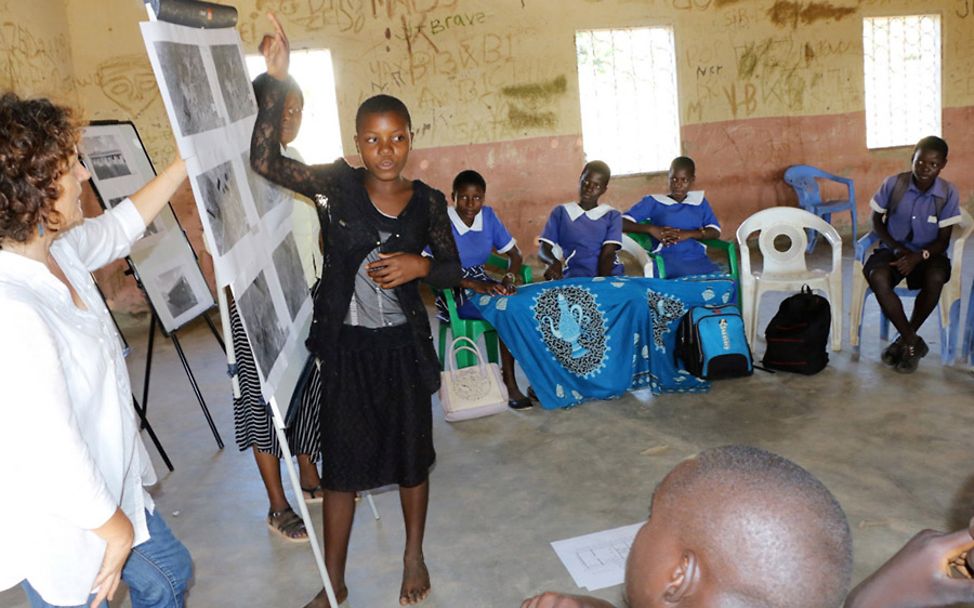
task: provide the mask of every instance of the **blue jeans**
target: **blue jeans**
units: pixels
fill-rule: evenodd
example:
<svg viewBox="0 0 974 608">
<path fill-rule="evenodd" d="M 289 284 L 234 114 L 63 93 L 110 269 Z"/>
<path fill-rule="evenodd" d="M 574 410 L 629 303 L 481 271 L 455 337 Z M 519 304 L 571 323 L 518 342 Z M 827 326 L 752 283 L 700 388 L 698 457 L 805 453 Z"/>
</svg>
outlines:
<svg viewBox="0 0 974 608">
<path fill-rule="evenodd" d="M 192 573 L 192 563 L 190 554 L 183 544 L 174 536 L 161 516 L 157 507 L 155 514 L 146 513 L 148 531 L 151 537 L 149 541 L 134 547 L 122 571 L 122 578 L 129 588 L 133 608 L 183 608 L 185 592 Z M 25 579 L 22 585 L 33 608 L 87 608 L 94 596 L 89 597 L 87 604 L 75 607 L 59 607 L 46 603 Z M 110 608 L 105 601 L 99 608 Z"/>
</svg>

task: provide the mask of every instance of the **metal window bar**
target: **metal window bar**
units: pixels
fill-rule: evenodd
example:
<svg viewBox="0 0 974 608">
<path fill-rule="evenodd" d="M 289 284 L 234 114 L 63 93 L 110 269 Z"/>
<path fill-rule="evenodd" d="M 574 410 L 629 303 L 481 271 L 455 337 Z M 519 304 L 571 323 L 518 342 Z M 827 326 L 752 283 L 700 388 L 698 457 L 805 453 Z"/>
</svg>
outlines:
<svg viewBox="0 0 974 608">
<path fill-rule="evenodd" d="M 939 15 L 910 15 L 906 16 L 865 18 L 863 22 L 864 81 L 867 135 L 867 147 L 876 148 L 911 145 L 926 135 L 940 135 L 942 131 L 941 19 Z"/>
</svg>

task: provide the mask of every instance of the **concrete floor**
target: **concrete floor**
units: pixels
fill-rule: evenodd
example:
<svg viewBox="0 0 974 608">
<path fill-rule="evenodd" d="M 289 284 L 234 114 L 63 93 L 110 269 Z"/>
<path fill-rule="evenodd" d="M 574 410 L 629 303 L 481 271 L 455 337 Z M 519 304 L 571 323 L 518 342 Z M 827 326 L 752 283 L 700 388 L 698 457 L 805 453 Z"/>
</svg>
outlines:
<svg viewBox="0 0 974 608">
<path fill-rule="evenodd" d="M 843 352 L 833 354 L 829 368 L 812 378 L 759 372 L 750 378 L 716 383 L 709 394 L 654 397 L 641 391 L 610 402 L 593 402 L 569 411 L 530 410 L 452 425 L 444 422 L 437 405 L 434 430 L 439 461 L 433 473 L 426 553 L 434 587 L 426 608 L 517 607 L 525 596 L 547 589 L 578 591 L 550 547 L 551 541 L 643 520 L 654 485 L 676 462 L 702 449 L 730 443 L 749 443 L 780 453 L 812 471 L 833 491 L 848 515 L 855 539 L 855 580 L 863 578 L 920 529 L 963 527 L 974 508 L 974 466 L 969 429 L 974 428 L 974 376 L 966 369 L 941 367 L 935 319 L 923 329 L 932 351 L 915 375 L 901 376 L 879 364 L 878 314 L 874 300 L 869 300 L 861 361 L 851 362 L 846 313 Z M 268 505 L 250 453 L 240 453 L 234 445 L 230 392 L 223 355 L 205 325 L 198 322 L 181 332 L 181 339 L 227 447 L 218 451 L 169 341 L 157 339 L 148 415 L 177 467 L 170 475 L 155 457 L 162 482 L 153 492 L 159 508 L 195 557 L 196 577 L 188 605 L 301 607 L 321 586 L 309 546 L 289 544 L 270 534 L 263 523 Z M 383 519 L 375 521 L 362 503 L 352 536 L 348 570 L 349 608 L 397 606 L 403 533 L 397 493 L 386 491 L 374 496 Z M 130 362 L 136 389 L 141 390 L 146 319 L 125 317 L 119 319 L 134 350 Z M 20 590 L 0 592 L 0 608 L 26 606 Z M 761 318 L 767 322 L 781 298 L 766 297 Z M 620 600 L 619 587 L 596 593 L 607 600 Z M 964 286 L 970 286 L 974 260 L 969 252 Z M 845 259 L 847 300 L 851 262 Z M 753 348 L 759 359 L 764 347 L 760 340 Z M 127 597 L 112 604 L 129 607 Z M 319 530 L 320 511 L 312 510 Z"/>
</svg>

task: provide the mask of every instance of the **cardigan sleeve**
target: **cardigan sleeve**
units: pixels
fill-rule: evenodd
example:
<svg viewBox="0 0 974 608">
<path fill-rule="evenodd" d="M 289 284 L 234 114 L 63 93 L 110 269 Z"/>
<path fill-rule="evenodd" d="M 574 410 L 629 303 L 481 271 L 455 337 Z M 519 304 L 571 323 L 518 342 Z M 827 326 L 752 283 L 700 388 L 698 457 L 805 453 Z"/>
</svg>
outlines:
<svg viewBox="0 0 974 608">
<path fill-rule="evenodd" d="M 457 286 L 461 278 L 461 270 L 458 252 L 452 232 L 448 214 L 446 200 L 443 194 L 437 190 L 431 190 L 429 198 L 430 210 L 430 216 L 428 230 L 428 241 L 430 250 L 433 256 L 429 273 L 425 279 L 428 284 L 437 289 L 443 289 Z"/>
<path fill-rule="evenodd" d="M 286 157 L 281 153 L 280 138 L 280 127 L 287 91 L 286 85 L 265 73 L 259 76 L 254 82 L 258 103 L 258 112 L 252 135 L 250 151 L 250 162 L 254 171 L 268 180 L 314 200 L 316 194 L 331 196 L 343 171 L 347 166 L 343 159 L 331 164 L 308 165 L 298 160 Z"/>
</svg>

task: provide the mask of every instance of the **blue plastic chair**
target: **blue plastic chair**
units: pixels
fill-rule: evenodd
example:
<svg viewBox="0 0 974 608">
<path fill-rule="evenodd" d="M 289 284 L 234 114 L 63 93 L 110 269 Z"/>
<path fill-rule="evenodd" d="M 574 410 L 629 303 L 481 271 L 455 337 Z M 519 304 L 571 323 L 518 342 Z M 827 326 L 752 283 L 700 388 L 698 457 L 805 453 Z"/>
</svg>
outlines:
<svg viewBox="0 0 974 608">
<path fill-rule="evenodd" d="M 972 281 L 970 292 L 968 298 L 966 322 L 962 347 L 962 357 L 961 362 L 965 364 L 974 365 L 974 281 Z"/>
<path fill-rule="evenodd" d="M 800 208 L 815 214 L 831 224 L 831 214 L 838 212 L 849 211 L 851 215 L 853 242 L 857 242 L 857 213 L 854 180 L 834 175 L 812 166 L 804 165 L 793 165 L 784 172 L 784 181 L 796 191 Z M 848 197 L 843 200 L 835 200 L 823 201 L 816 179 L 824 179 L 844 184 L 848 191 Z M 806 254 L 813 251 L 819 237 L 818 231 L 807 230 L 808 242 Z"/>
<path fill-rule="evenodd" d="M 962 221 L 954 226 L 951 242 L 947 251 L 952 267 L 950 280 L 944 285 L 938 305 L 939 312 L 937 316 L 940 330 L 940 351 L 942 364 L 951 365 L 956 357 L 960 331 L 961 283 L 963 272 L 963 252 L 966 241 L 974 230 L 974 221 L 966 210 L 961 210 Z M 863 311 L 867 297 L 872 293 L 863 274 L 863 268 L 872 248 L 878 243 L 878 237 L 873 231 L 858 240 L 856 245 L 853 266 L 853 291 L 850 306 L 850 343 L 853 349 L 853 360 L 859 359 Z M 880 336 L 883 341 L 889 341 L 889 320 L 880 310 Z M 905 287 L 898 287 L 893 291 L 900 296 L 915 297 L 920 290 L 911 290 Z M 963 344 L 963 357 L 966 362 L 970 352 L 971 344 Z M 972 317 L 969 304 L 967 333 L 972 333 Z"/>
</svg>

